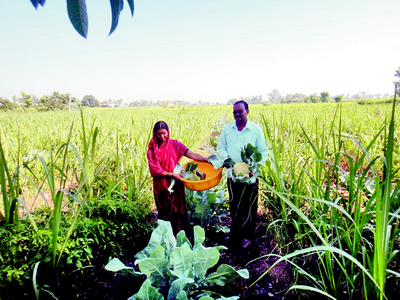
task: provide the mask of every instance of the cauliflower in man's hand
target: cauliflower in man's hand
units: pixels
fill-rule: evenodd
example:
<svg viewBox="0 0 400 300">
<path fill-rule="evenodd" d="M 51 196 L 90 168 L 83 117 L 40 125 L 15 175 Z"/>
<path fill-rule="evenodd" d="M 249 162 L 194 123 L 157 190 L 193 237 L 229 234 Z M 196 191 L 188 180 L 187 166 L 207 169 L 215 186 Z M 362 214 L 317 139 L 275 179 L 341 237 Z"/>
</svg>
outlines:
<svg viewBox="0 0 400 300">
<path fill-rule="evenodd" d="M 248 178 L 250 177 L 250 174 L 249 165 L 244 162 L 238 162 L 240 163 L 235 163 L 234 167 L 233 165 L 233 170 L 236 176 L 244 176 Z"/>
</svg>

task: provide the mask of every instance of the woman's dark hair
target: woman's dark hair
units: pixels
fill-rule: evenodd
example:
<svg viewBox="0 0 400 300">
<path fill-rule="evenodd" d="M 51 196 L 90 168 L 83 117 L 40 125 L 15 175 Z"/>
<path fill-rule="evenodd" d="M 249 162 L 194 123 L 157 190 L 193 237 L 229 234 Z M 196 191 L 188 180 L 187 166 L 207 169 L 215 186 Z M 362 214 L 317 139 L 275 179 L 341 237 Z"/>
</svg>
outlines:
<svg viewBox="0 0 400 300">
<path fill-rule="evenodd" d="M 160 129 L 166 129 L 169 134 L 169 129 L 167 124 L 165 124 L 167 123 L 163 121 L 159 121 L 156 123 L 155 124 L 153 128 L 153 136 L 156 137 L 157 131 Z"/>
<path fill-rule="evenodd" d="M 243 104 L 246 110 L 249 110 L 248 105 L 248 103 L 242 100 L 240 100 L 236 102 L 235 101 L 234 106 L 237 104 L 241 104 L 239 103 Z"/>
</svg>

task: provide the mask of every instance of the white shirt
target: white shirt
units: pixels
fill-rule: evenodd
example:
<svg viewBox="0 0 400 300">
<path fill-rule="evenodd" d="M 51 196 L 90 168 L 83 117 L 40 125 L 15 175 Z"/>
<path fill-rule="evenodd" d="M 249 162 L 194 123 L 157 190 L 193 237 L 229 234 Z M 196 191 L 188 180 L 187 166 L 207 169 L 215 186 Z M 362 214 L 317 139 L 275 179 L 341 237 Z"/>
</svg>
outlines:
<svg viewBox="0 0 400 300">
<path fill-rule="evenodd" d="M 238 129 L 235 121 L 230 123 L 225 126 L 220 136 L 218 143 L 218 149 L 221 155 L 225 157 L 230 157 L 235 163 L 242 162 L 241 154 L 241 150 L 249 143 L 256 147 L 258 151 L 262 154 L 262 158 L 261 163 L 264 164 L 268 157 L 268 147 L 267 149 L 265 138 L 261 129 L 258 125 L 248 120 L 245 126 L 240 132 Z"/>
</svg>

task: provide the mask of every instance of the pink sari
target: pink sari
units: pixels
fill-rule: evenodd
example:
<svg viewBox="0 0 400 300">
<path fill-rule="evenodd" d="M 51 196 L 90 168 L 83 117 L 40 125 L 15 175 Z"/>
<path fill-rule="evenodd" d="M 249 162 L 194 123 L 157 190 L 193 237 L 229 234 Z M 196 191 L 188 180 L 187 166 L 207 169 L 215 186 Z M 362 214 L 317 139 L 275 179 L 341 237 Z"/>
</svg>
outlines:
<svg viewBox="0 0 400 300">
<path fill-rule="evenodd" d="M 167 190 L 171 181 L 170 177 L 161 176 L 162 172 L 172 172 L 176 165 L 185 154 L 187 152 L 188 148 L 178 141 L 169 139 L 159 147 L 158 146 L 156 138 L 154 136 L 150 141 L 147 153 L 147 157 L 151 176 L 153 177 L 153 190 L 158 213 L 158 218 L 163 220 L 170 221 L 175 234 L 182 230 L 186 230 L 188 226 L 188 222 L 185 195 L 183 183 L 179 181 L 174 184 L 174 191 L 171 195 Z"/>
</svg>

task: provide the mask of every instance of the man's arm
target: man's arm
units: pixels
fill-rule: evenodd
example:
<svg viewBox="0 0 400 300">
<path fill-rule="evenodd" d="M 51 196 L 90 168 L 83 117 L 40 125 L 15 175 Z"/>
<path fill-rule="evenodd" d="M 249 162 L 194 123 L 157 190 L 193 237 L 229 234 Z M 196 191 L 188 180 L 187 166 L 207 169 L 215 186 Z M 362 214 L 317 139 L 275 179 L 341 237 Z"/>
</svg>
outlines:
<svg viewBox="0 0 400 300">
<path fill-rule="evenodd" d="M 226 132 L 225 127 L 222 131 L 218 141 L 218 145 L 217 146 L 218 150 L 222 157 L 226 158 L 230 156 L 229 155 L 227 149 Z"/>
</svg>

